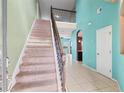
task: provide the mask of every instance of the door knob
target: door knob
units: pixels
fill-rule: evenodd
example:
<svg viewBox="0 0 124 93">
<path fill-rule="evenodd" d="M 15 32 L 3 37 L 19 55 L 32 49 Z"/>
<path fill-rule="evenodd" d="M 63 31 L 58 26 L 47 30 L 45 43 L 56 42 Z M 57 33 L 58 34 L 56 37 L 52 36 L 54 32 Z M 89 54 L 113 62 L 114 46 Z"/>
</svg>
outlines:
<svg viewBox="0 0 124 93">
<path fill-rule="evenodd" d="M 100 53 L 97 53 L 97 55 L 100 55 Z"/>
<path fill-rule="evenodd" d="M 109 72 L 112 72 L 110 69 Z"/>
</svg>

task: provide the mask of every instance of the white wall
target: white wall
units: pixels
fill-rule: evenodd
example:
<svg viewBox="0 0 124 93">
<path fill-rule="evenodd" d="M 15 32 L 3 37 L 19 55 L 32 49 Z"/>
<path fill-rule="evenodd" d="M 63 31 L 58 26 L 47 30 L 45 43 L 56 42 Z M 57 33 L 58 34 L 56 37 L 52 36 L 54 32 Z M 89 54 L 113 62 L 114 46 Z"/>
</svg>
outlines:
<svg viewBox="0 0 124 93">
<path fill-rule="evenodd" d="M 72 31 L 73 31 L 77 28 L 77 24 L 75 23 L 61 22 L 57 21 L 56 24 L 57 22 L 57 26 L 60 36 L 60 37 L 64 37 L 69 38 L 71 37 Z"/>
<path fill-rule="evenodd" d="M 8 0 L 8 37 L 7 35 L 8 43 L 8 55 L 10 59 L 9 69 L 8 67 L 10 78 L 14 70 L 20 56 L 20 54 L 22 50 L 28 35 L 31 28 L 33 22 L 37 14 L 36 11 L 36 0 Z"/>
<path fill-rule="evenodd" d="M 74 9 L 75 5 L 75 0 L 40 0 L 40 4 L 42 17 L 40 18 L 45 19 L 49 19 L 50 17 L 50 9 L 51 5 L 53 6 L 51 7 L 63 9 L 70 10 Z"/>
</svg>

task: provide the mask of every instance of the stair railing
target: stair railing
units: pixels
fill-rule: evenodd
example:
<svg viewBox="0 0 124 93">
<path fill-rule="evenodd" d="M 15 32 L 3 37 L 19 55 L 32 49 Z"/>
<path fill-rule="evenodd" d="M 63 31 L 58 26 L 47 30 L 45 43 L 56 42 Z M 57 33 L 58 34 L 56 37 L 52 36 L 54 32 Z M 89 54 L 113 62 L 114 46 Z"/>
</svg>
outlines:
<svg viewBox="0 0 124 93">
<path fill-rule="evenodd" d="M 61 88 L 63 92 L 66 91 L 65 84 L 65 78 L 64 67 L 65 63 L 64 58 L 64 53 L 62 47 L 60 38 L 56 23 L 54 17 L 52 9 L 52 6 L 51 9 L 51 20 L 53 32 L 55 44 L 56 49 L 57 59 L 59 70 L 60 78 Z"/>
</svg>

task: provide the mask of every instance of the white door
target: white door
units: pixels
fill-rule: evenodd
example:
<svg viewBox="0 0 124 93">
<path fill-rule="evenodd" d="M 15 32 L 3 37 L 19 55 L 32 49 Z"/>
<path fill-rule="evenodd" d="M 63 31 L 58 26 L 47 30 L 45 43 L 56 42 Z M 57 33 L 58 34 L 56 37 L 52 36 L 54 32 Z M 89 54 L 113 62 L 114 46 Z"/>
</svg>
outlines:
<svg viewBox="0 0 124 93">
<path fill-rule="evenodd" d="M 105 27 L 96 31 L 97 35 L 96 37 L 97 37 L 96 41 L 97 39 L 97 52 L 96 50 L 97 54 L 97 71 L 102 74 L 110 78 L 112 78 L 112 26 L 109 26 Z"/>
</svg>

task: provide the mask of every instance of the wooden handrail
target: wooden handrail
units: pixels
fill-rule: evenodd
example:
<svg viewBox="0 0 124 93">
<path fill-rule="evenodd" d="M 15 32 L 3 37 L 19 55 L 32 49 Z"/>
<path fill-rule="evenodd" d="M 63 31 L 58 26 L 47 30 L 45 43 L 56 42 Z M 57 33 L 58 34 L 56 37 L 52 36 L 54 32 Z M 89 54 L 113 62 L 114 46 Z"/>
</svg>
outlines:
<svg viewBox="0 0 124 93">
<path fill-rule="evenodd" d="M 61 43 L 61 41 L 57 27 L 54 17 L 52 9 L 52 6 L 51 9 L 51 18 L 53 31 L 55 44 L 56 50 L 57 58 L 59 69 L 60 78 L 61 80 L 60 79 L 61 83 L 62 91 L 65 92 L 66 91 L 65 84 L 65 77 L 64 68 L 65 62 L 63 58 L 64 54 L 63 49 Z"/>
<path fill-rule="evenodd" d="M 76 11 L 68 10 L 56 8 L 51 8 L 55 10 L 56 10 L 69 12 L 74 13 L 76 13 Z"/>
</svg>

